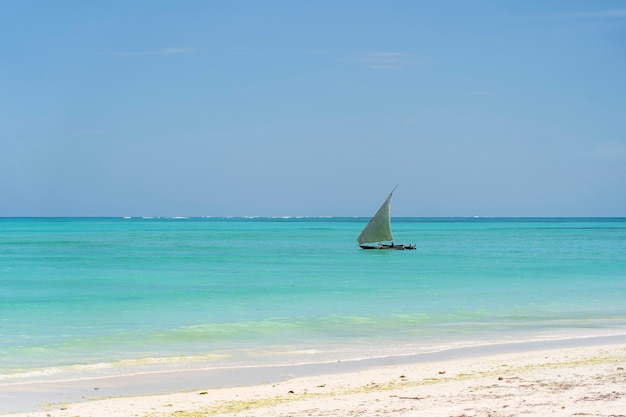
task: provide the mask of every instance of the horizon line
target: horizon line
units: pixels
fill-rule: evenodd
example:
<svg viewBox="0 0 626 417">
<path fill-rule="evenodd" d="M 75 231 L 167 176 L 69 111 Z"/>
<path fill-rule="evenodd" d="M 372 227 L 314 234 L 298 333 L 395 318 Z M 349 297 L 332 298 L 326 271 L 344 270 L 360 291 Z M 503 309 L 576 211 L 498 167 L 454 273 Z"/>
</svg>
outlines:
<svg viewBox="0 0 626 417">
<path fill-rule="evenodd" d="M 0 219 L 109 219 L 132 220 L 188 220 L 211 219 L 244 219 L 248 220 L 261 219 L 283 220 L 294 219 L 367 219 L 372 217 L 368 215 L 366 216 L 357 215 L 351 216 L 346 215 L 340 216 L 325 216 L 321 215 L 309 216 L 282 215 L 264 216 L 237 215 L 233 216 L 217 215 L 187 216 L 116 216 L 112 215 L 96 216 L 76 215 L 78 216 L 0 216 Z M 391 216 L 392 219 L 467 219 L 475 220 L 490 219 L 598 219 L 621 219 L 626 220 L 626 216 L 478 216 L 464 215 L 462 216 Z"/>
</svg>

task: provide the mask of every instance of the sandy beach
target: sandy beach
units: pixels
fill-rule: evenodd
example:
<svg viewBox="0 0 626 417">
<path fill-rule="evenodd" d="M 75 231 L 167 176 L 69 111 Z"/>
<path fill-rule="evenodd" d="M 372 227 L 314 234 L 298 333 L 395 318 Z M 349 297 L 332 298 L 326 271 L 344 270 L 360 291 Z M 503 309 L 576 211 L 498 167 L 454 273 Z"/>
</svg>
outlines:
<svg viewBox="0 0 626 417">
<path fill-rule="evenodd" d="M 626 416 L 626 342 L 602 345 L 538 349 L 530 351 L 481 355 L 459 355 L 440 360 L 401 363 L 363 368 L 310 376 L 288 375 L 284 381 L 225 388 L 210 388 L 154 395 L 133 395 L 132 390 L 126 395 L 104 398 L 93 385 L 99 381 L 77 381 L 92 391 L 78 402 L 39 404 L 36 412 L 2 414 L 15 417 L 136 416 L 144 417 L 187 416 L 286 416 L 503 416 L 535 415 L 540 416 Z M 27 392 L 33 399 L 37 398 L 37 392 Z"/>
</svg>

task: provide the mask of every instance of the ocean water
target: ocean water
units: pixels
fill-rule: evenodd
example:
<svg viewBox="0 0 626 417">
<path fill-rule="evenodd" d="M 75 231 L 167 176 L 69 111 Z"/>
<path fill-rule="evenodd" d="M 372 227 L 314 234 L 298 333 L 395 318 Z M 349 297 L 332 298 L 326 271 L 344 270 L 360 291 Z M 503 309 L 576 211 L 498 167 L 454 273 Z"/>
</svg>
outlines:
<svg viewBox="0 0 626 417">
<path fill-rule="evenodd" d="M 368 218 L 0 218 L 0 385 L 30 381 L 57 380 L 158 370 L 318 362 L 429 352 L 460 346 L 626 334 L 626 219 L 450 219 L 392 218 L 396 243 L 417 243 L 417 251 L 363 251 L 355 241 Z"/>
</svg>

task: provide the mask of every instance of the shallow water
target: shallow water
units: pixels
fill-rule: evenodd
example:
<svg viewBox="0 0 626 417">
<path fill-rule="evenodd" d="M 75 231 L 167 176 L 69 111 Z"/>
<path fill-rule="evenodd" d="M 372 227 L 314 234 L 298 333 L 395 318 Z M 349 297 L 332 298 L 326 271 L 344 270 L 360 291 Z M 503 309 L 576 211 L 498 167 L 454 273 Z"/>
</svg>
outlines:
<svg viewBox="0 0 626 417">
<path fill-rule="evenodd" d="M 266 364 L 299 363 L 435 351 L 447 347 L 525 340 L 540 340 L 626 333 L 626 219 L 437 219 L 397 218 L 392 220 L 396 243 L 417 243 L 417 251 L 362 251 L 355 240 L 368 218 L 291 218 L 73 219 L 0 219 L 0 383 L 115 374 L 151 370 Z"/>
</svg>

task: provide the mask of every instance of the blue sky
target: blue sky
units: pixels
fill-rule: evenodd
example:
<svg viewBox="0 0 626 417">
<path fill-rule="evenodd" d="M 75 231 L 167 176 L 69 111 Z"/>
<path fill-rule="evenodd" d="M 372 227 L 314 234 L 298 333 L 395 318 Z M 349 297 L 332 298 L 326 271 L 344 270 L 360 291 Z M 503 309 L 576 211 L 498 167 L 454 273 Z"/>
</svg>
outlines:
<svg viewBox="0 0 626 417">
<path fill-rule="evenodd" d="M 392 216 L 626 216 L 626 1 L 202 1 L 0 1 L 0 216 L 330 216 L 370 216 L 397 183 Z"/>
</svg>

